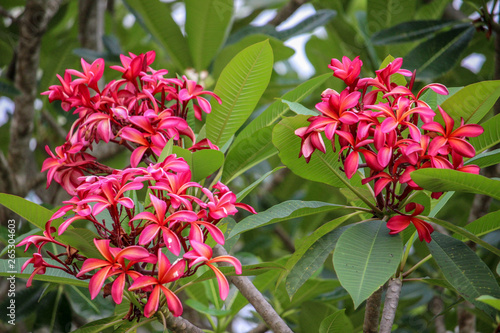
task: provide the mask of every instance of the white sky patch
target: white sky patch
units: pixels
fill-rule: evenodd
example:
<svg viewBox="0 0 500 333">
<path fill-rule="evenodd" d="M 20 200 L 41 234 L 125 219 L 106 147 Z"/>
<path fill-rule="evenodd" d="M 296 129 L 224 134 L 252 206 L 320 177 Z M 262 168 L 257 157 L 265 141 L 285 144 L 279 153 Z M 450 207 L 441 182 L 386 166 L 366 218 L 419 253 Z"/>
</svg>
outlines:
<svg viewBox="0 0 500 333">
<path fill-rule="evenodd" d="M 461 66 L 467 69 L 468 69 L 475 74 L 478 74 L 487 58 L 483 54 L 477 53 L 473 53 L 461 60 Z"/>
<path fill-rule="evenodd" d="M 1 97 L 0 98 L 0 126 L 1 126 L 7 123 L 9 118 L 8 117 L 9 114 L 13 115 L 14 109 L 14 103 L 10 98 L 3 96 Z"/>
<path fill-rule="evenodd" d="M 172 14 L 171 14 L 173 19 L 179 26 L 183 34 L 185 35 L 185 29 L 186 15 L 185 4 L 183 3 L 177 3 L 172 6 Z"/>
<path fill-rule="evenodd" d="M 125 15 L 122 21 L 123 26 L 128 29 L 130 29 L 134 24 L 136 20 L 134 15 L 130 13 L 129 13 Z"/>
<path fill-rule="evenodd" d="M 269 9 L 267 10 L 263 10 L 251 23 L 251 25 L 256 26 L 262 26 L 269 22 L 272 18 L 273 19 L 277 12 L 277 10 L 275 9 Z"/>
<path fill-rule="evenodd" d="M 29 142 L 29 147 L 30 151 L 34 152 L 37 146 L 37 142 L 36 138 L 31 138 Z"/>
</svg>

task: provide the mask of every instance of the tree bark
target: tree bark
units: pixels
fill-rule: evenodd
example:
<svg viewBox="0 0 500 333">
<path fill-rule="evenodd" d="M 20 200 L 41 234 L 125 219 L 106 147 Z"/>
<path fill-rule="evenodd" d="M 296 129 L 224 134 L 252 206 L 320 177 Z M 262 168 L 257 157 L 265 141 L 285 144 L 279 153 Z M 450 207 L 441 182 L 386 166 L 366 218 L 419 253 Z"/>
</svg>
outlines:
<svg viewBox="0 0 500 333">
<path fill-rule="evenodd" d="M 371 295 L 368 299 L 365 308 L 365 313 L 363 327 L 363 333 L 374 333 L 378 332 L 380 313 L 381 300 L 383 291 L 383 287 L 381 287 Z"/>
<path fill-rule="evenodd" d="M 380 327 L 380 333 L 390 333 L 394 322 L 395 317 L 400 295 L 402 287 L 402 280 L 399 278 L 391 278 L 388 283 L 388 286 L 384 303 L 384 307 L 381 320 Z"/>
<path fill-rule="evenodd" d="M 166 319 L 166 323 L 169 330 L 176 333 L 204 333 L 202 332 L 204 331 L 197 327 L 187 320 L 179 316 L 180 317 L 175 317 L 170 313 L 168 313 L 168 314 L 165 319 Z"/>
<path fill-rule="evenodd" d="M 273 19 L 268 22 L 269 25 L 277 26 L 286 20 L 295 13 L 295 12 L 298 8 L 310 0 L 291 0 L 291 1 L 281 8 Z"/>
</svg>

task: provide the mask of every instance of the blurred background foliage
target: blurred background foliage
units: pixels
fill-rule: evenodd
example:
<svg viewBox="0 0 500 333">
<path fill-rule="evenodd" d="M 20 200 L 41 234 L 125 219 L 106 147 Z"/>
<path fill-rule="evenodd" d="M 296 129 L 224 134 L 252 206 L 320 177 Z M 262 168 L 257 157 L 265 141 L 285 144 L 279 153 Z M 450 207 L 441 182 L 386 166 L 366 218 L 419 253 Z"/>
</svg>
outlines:
<svg viewBox="0 0 500 333">
<path fill-rule="evenodd" d="M 39 6 L 57 6 L 44 31 L 34 38 L 41 38 L 37 70 L 29 73 L 35 93 L 34 112 L 26 122 L 33 122 L 32 131 L 22 134 L 29 136 L 28 163 L 33 165 L 18 174 L 16 162 L 11 159 L 9 145 L 17 134 L 11 130 L 15 100 L 26 93 L 15 79 L 24 68 L 18 64 L 25 55 L 19 53 L 20 25 L 27 6 L 36 1 L 3 0 L 0 5 L 0 149 L 0 191 L 28 197 L 51 208 L 64 199 L 56 184 L 45 190 L 45 177 L 37 174 L 46 155 L 44 147 L 60 145 L 75 116 L 62 110 L 59 103 L 51 103 L 39 94 L 58 82 L 56 74 L 62 75 L 67 68 L 80 69 L 80 57 L 90 62 L 103 57 L 107 66 L 120 64 L 119 54 L 131 52 L 136 54 L 156 50 L 155 69 L 167 68 L 170 76 L 184 75 L 197 80 L 208 90 L 213 90 L 221 71 L 231 58 L 247 46 L 268 39 L 273 49 L 275 65 L 270 83 L 249 121 L 256 117 L 279 97 L 308 78 L 331 72 L 327 66 L 332 58 L 360 56 L 364 63 L 362 76 L 373 76 L 387 55 L 405 58 L 404 68 L 417 70 L 416 88 L 428 82 L 439 82 L 451 87 L 460 87 L 483 80 L 499 79 L 499 57 L 494 45 L 499 45 L 497 1 L 399 0 L 313 0 L 192 0 L 180 1 L 134 0 L 38 1 Z M 335 279 L 331 256 L 290 302 L 278 270 L 255 277 L 254 282 L 296 332 L 318 332 L 321 319 L 343 308 L 356 333 L 362 330 L 363 308 L 354 309 L 351 299 Z M 16 327 L 6 325 L 4 317 L 0 318 L 0 331 L 24 332 L 31 331 L 70 331 L 87 322 L 120 312 L 111 308 L 111 301 L 100 298 L 90 303 L 87 289 L 36 282 L 35 288 L 25 289 L 19 280 L 16 300 L 19 304 Z M 397 317 L 397 332 L 436 332 L 453 331 L 458 324 L 457 304 L 464 301 L 446 286 L 430 282 L 404 285 Z M 232 250 L 244 263 L 283 262 L 309 233 L 325 222 L 341 216 L 343 212 L 335 211 L 265 227 L 244 234 Z M 341 190 L 300 178 L 285 168 L 275 173 L 245 199 L 259 212 L 289 199 L 314 200 L 343 204 L 350 202 Z M 254 323 L 252 309 L 239 314 L 213 311 L 209 306 L 212 302 L 208 282 L 197 289 L 188 289 L 186 296 L 197 302 L 186 303 L 194 310 L 185 315 L 202 326 L 207 323 L 207 317 L 235 319 L 226 330 L 239 332 L 266 330 Z M 471 218 L 477 200 L 482 204 L 481 213 L 486 213 L 488 204 L 470 195 L 455 195 L 441 214 L 458 225 L 465 225 Z M 274 152 L 270 157 L 232 180 L 229 186 L 236 193 L 282 163 Z M 343 90 L 342 81 L 329 78 L 301 102 L 312 110 L 320 100 L 320 92 L 327 88 Z M 466 313 L 477 315 L 477 331 L 493 332 L 492 322 L 481 313 L 470 309 Z M 121 167 L 128 157 L 117 151 L 103 150 L 99 152 L 108 158 L 112 166 Z M 421 275 L 441 281 L 435 264 L 431 260 L 421 267 Z M 428 249 L 417 242 L 408 263 L 413 264 L 428 254 Z M 0 243 L 6 245 L 6 224 L 8 213 L 3 210 Z M 480 248 L 479 253 L 484 261 L 494 267 L 496 258 Z M 20 222 L 17 231 L 20 239 L 31 231 L 29 224 Z M 498 246 L 499 233 L 491 233 L 486 241 Z M 7 181 L 13 168 L 14 178 L 22 180 L 15 187 Z M 106 82 L 118 77 L 108 68 L 105 73 Z M 5 295 L 6 282 L 1 280 L 0 295 Z M 237 309 L 242 308 L 246 302 L 240 301 Z M 25 256 L 20 248 L 17 257 Z"/>
</svg>

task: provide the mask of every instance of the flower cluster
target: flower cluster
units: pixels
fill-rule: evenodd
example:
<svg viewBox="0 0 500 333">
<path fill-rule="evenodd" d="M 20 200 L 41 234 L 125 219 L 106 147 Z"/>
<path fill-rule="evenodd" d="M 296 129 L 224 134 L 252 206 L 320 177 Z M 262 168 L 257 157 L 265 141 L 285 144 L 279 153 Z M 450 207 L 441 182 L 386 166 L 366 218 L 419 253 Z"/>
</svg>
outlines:
<svg viewBox="0 0 500 333">
<path fill-rule="evenodd" d="M 60 269 L 80 279 L 89 279 L 89 290 L 93 300 L 104 287 L 104 296 L 110 295 L 117 304 L 121 303 L 126 292 L 132 308 L 127 316 L 130 320 L 142 309 L 133 304 L 142 303 L 144 316 L 149 317 L 165 304 L 175 317 L 182 314 L 182 305 L 175 293 L 176 280 L 195 274 L 201 266 L 207 266 L 215 272 L 221 298 L 225 300 L 229 291 L 228 281 L 214 263 L 225 262 L 233 265 L 237 274 L 241 274 L 242 267 L 237 258 L 227 256 L 212 257 L 212 248 L 206 243 L 210 236 L 218 244 L 224 244 L 224 235 L 217 225 L 220 220 L 237 212 L 237 207 L 256 213 L 251 206 L 236 202 L 236 195 L 220 182 L 208 188 L 192 180 L 190 166 L 175 154 L 160 158 L 164 146 L 171 140 L 177 145 L 187 147 L 192 151 L 218 148 L 205 138 L 196 143 L 194 133 L 186 121 L 188 112 L 192 109 L 196 118 L 201 120 L 202 112 L 211 112 L 210 102 L 202 96 L 208 94 L 220 103 L 220 98 L 184 76 L 180 79 L 164 78 L 168 71 L 149 68 L 156 56 L 153 51 L 139 55 L 121 56 L 122 66 L 110 67 L 122 73 L 122 79 L 110 82 L 100 91 L 98 84 L 104 72 L 104 61 L 99 59 L 90 64 L 82 60 L 83 72 L 67 69 L 63 79 L 58 75 L 61 85 L 51 86 L 47 93 L 50 101 L 60 100 L 64 111 L 73 110 L 79 117 L 72 126 L 65 143 L 55 149 L 55 154 L 46 148 L 51 157 L 44 162 L 42 170 L 48 170 L 47 178 L 48 186 L 54 179 L 72 196 L 52 215 L 42 235 L 27 236 L 18 246 L 35 246 L 38 250 L 22 269 L 32 263 L 35 268 L 28 282 L 29 287 L 35 274 L 44 274 L 47 267 Z M 64 244 L 56 238 L 72 228 L 72 224 L 79 220 L 78 224 L 91 226 L 96 231 L 95 248 L 103 258 L 89 258 L 77 248 Z M 114 169 L 98 162 L 91 153 L 94 144 L 100 141 L 117 143 L 131 151 L 130 165 L 122 169 Z M 62 247 L 65 251 L 55 254 L 43 247 L 49 243 Z M 59 265 L 50 264 L 42 258 L 44 252 Z M 65 220 L 55 227 L 56 221 L 65 216 Z M 177 258 L 172 262 L 167 258 Z"/>
<path fill-rule="evenodd" d="M 412 223 L 416 227 L 420 240 L 431 241 L 432 225 L 416 217 L 426 208 L 420 204 L 407 202 L 411 192 L 422 189 L 411 178 L 411 172 L 425 168 L 451 169 L 478 174 L 479 167 L 472 165 L 464 165 L 464 158 L 472 158 L 475 154 L 474 147 L 465 139 L 479 135 L 484 131 L 481 126 L 473 124 L 464 124 L 463 119 L 456 129 L 454 120 L 440 107 L 437 108 L 445 126 L 437 121 L 436 114 L 422 98 L 424 92 L 429 89 L 441 95 L 449 94 L 444 85 L 434 83 L 425 86 L 415 95 L 412 90 L 416 74 L 402 68 L 402 59 L 398 58 L 376 72 L 376 78 L 360 78 L 362 63 L 358 56 L 353 61 L 344 56 L 342 60 L 333 59 L 328 67 L 332 69 L 334 76 L 344 81 L 347 87 L 339 93 L 331 89 L 325 90 L 322 94 L 320 103 L 316 104 L 316 109 L 322 114 L 308 118 L 309 126 L 297 129 L 294 133 L 302 139 L 300 154 L 308 163 L 315 149 L 325 153 L 327 149 L 323 137 L 331 141 L 332 148 L 336 152 L 336 143 L 340 149 L 339 154 L 347 178 L 351 179 L 359 169 L 367 168 L 362 179 L 363 184 L 374 182 L 373 189 L 377 208 L 388 214 L 396 214 L 386 223 L 392 234 L 399 233 Z M 403 86 L 396 83 L 398 75 L 400 82 L 405 76 L 410 78 L 409 83 Z M 415 211 L 409 215 L 401 213 L 402 205 L 407 213 Z M 438 198 L 442 193 L 433 193 L 432 198 Z"/>
</svg>

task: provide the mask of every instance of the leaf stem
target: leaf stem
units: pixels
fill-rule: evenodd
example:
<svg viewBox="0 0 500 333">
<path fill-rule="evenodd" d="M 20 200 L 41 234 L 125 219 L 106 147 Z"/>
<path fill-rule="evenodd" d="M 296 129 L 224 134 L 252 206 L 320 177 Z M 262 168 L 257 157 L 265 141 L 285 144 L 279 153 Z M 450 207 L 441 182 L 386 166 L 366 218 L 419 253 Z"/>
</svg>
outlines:
<svg viewBox="0 0 500 333">
<path fill-rule="evenodd" d="M 401 277 L 405 278 L 409 275 L 419 267 L 433 257 L 432 256 L 430 253 L 429 255 L 424 258 L 421 260 L 407 271 L 401 275 L 403 276 Z"/>
</svg>

